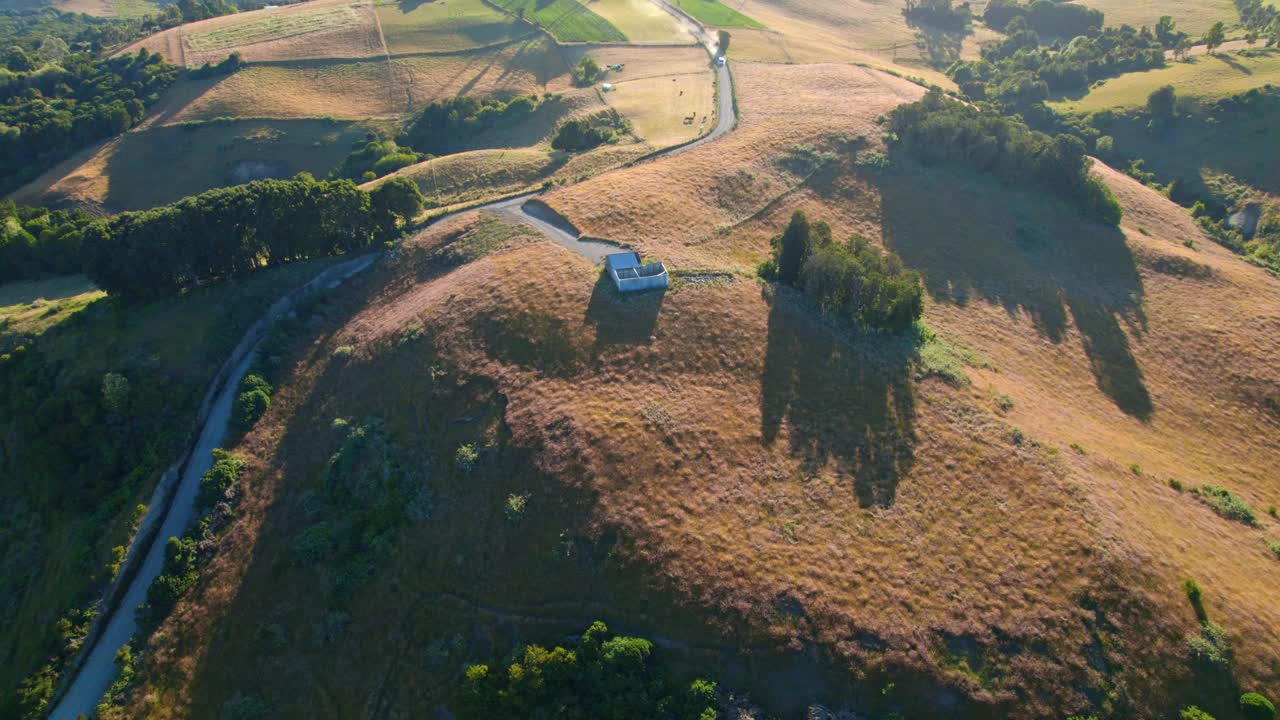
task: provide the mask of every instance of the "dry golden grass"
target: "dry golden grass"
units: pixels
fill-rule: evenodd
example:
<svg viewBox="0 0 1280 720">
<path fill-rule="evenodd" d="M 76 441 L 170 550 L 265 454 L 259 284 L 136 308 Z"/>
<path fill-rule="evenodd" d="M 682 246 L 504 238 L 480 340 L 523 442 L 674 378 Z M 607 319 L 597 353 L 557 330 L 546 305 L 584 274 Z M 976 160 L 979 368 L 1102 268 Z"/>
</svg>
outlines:
<svg viewBox="0 0 1280 720">
<path fill-rule="evenodd" d="M 478 0 L 450 0 L 446 2 L 399 2 L 395 0 L 377 0 L 376 13 L 389 54 L 393 55 L 429 52 L 435 53 L 453 51 L 489 45 L 532 34 L 532 28 Z"/>
<path fill-rule="evenodd" d="M 19 202 L 78 206 L 98 213 L 151 208 L 214 188 L 267 177 L 286 178 L 305 171 L 321 178 L 334 169 L 371 128 L 365 124 L 318 120 L 270 121 L 246 120 L 183 126 L 154 126 L 125 134 L 55 168 L 16 192 L 13 197 Z"/>
<path fill-rule="evenodd" d="M 1198 38 L 1216 22 L 1221 21 L 1231 24 L 1238 21 L 1238 14 L 1234 4 L 1228 0 L 1081 0 L 1081 4 L 1105 12 L 1107 26 L 1126 24 L 1136 28 L 1143 26 L 1154 28 L 1160 17 L 1166 15 L 1173 17 L 1178 24 L 1178 29 L 1187 32 L 1194 38 Z"/>
<path fill-rule="evenodd" d="M 735 65 L 735 84 L 741 110 L 739 129 L 712 144 L 553 192 L 545 200 L 573 221 L 586 234 L 634 246 L 649 256 L 657 254 L 677 267 L 712 267 L 749 271 L 758 261 L 763 244 L 746 249 L 728 243 L 723 231 L 749 219 L 792 191 L 801 178 L 781 161 L 797 146 L 818 142 L 829 135 L 864 136 L 875 142 L 880 133 L 874 118 L 901 102 L 922 97 L 923 88 L 898 78 L 859 67 L 845 65 L 789 66 L 742 63 Z"/>
<path fill-rule="evenodd" d="M 931 54 L 917 46 L 927 35 L 909 27 L 901 13 L 902 4 L 867 0 L 745 0 L 738 9 L 767 26 L 766 30 L 732 29 L 731 58 L 766 62 L 802 63 L 856 62 L 920 77 L 945 87 L 954 87 L 945 74 L 925 62 Z M 999 37 L 983 26 L 975 24 L 973 33 L 962 39 L 959 47 L 945 49 L 956 40 L 944 42 L 935 32 L 925 46 L 937 52 L 940 58 L 959 56 L 976 58 L 981 43 Z M 943 67 L 950 61 L 939 59 Z"/>
<path fill-rule="evenodd" d="M 695 41 L 687 28 L 672 15 L 650 0 L 586 0 L 583 4 L 590 10 L 611 23 L 627 36 L 628 41 L 633 43 L 693 44 Z"/>
<path fill-rule="evenodd" d="M 71 13 L 82 13 L 96 17 L 111 17 L 115 15 L 112 0 L 56 0 L 50 5 L 61 11 Z"/>
<path fill-rule="evenodd" d="M 375 696 L 392 708 L 438 703 L 444 689 L 420 663 L 392 661 L 395 686 L 385 693 L 360 663 L 377 654 L 370 639 L 406 632 L 406 647 L 440 636 L 404 604 L 404 584 L 471 598 L 447 628 L 494 617 L 548 634 L 568 617 L 599 614 L 661 636 L 750 647 L 801 674 L 807 647 L 818 647 L 854 674 L 896 667 L 901 686 L 933 710 L 966 697 L 994 715 L 1047 718 L 1092 709 L 1106 691 L 1120 687 L 1141 714 L 1155 716 L 1192 697 L 1180 636 L 1195 626 L 1180 581 L 1194 576 L 1204 588 L 1209 615 L 1232 633 L 1242 686 L 1274 688 L 1280 585 L 1256 531 L 1220 518 L 1166 482 L 1225 484 L 1260 509 L 1280 496 L 1270 401 L 1280 398 L 1280 311 L 1274 302 L 1280 282 L 1205 240 L 1180 208 L 1101 166 L 1128 212 L 1122 232 L 1082 221 L 1063 205 L 980 178 L 899 160 L 885 173 L 867 173 L 839 158 L 803 182 L 785 165 L 795 144 L 826 144 L 834 134 L 875 136 L 874 117 L 920 89 L 859 68 L 738 66 L 742 128 L 699 150 L 600 177 L 550 195 L 549 201 L 587 232 L 626 241 L 675 266 L 747 270 L 767 254 L 767 241 L 795 208 L 881 242 L 924 273 L 930 296 L 927 321 L 942 337 L 989 362 L 962 388 L 921 376 L 910 348 L 892 339 L 850 338 L 820 320 L 789 291 L 779 295 L 745 275 L 724 286 L 678 284 L 666 294 L 618 298 L 585 261 L 552 244 L 523 245 L 440 275 L 423 262 L 433 247 L 471 231 L 474 216 L 433 227 L 353 294 L 303 361 L 263 427 L 243 448 L 254 459 L 248 508 L 197 601 L 185 604 L 160 637 L 161 707 L 210 700 L 252 684 L 285 701 L 280 717 L 302 716 L 288 689 L 302 682 L 345 691 L 324 693 L 336 715 Z M 618 539 L 611 571 L 572 581 L 520 553 L 545 558 L 546 547 L 525 537 L 516 551 L 504 532 L 465 530 L 455 514 L 406 560 L 355 603 L 358 632 L 324 663 L 291 657 L 289 678 L 270 660 L 246 662 L 255 631 L 236 627 L 239 618 L 299 613 L 280 604 L 313 592 L 315 576 L 277 573 L 298 520 L 293 501 L 326 457 L 319 426 L 332 416 L 383 416 L 408 439 L 432 432 L 431 366 L 501 396 L 501 426 L 484 432 L 529 451 L 546 526 Z M 821 691 L 767 672 L 764 660 L 737 682 L 781 706 Z M 396 337 L 418 323 L 425 327 L 432 355 L 395 354 Z M 471 559 L 484 550 L 484 576 L 433 571 L 453 553 Z M 467 520 L 487 528 L 489 507 L 455 495 Z M 357 347 L 355 362 L 339 369 L 330 354 L 340 344 Z M 716 622 L 718 639 L 686 615 Z"/>
<path fill-rule="evenodd" d="M 169 62 L 190 67 L 223 60 L 232 51 L 240 52 L 244 59 L 251 62 L 269 62 L 341 58 L 359 58 L 385 56 L 386 50 L 382 41 L 372 4 L 366 0 L 315 0 L 310 2 L 219 17 L 180 26 L 150 36 L 120 52 L 130 52 L 141 46 L 162 54 Z"/>
<path fill-rule="evenodd" d="M 714 123 L 715 94 L 714 79 L 708 55 L 701 47 L 668 48 L 608 47 L 604 48 L 568 48 L 568 63 L 575 64 L 583 55 L 590 55 L 603 67 L 622 64 L 623 71 L 607 71 L 599 82 L 612 84 L 615 90 L 601 94 L 606 103 L 631 120 L 636 135 L 656 147 L 663 147 L 689 141 L 710 130 Z M 695 117 L 693 122 L 684 124 L 687 117 Z"/>
</svg>

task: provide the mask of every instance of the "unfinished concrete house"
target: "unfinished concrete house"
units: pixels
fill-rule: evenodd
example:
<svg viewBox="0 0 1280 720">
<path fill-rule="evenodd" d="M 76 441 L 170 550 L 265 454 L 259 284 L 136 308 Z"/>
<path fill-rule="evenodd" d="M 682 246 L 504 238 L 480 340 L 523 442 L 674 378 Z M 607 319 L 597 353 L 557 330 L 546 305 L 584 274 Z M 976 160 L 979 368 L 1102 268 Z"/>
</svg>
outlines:
<svg viewBox="0 0 1280 720">
<path fill-rule="evenodd" d="M 608 255 L 605 259 L 606 271 L 620 292 L 632 292 L 669 287 L 669 275 L 664 265 L 660 262 L 643 264 L 635 251 Z"/>
</svg>

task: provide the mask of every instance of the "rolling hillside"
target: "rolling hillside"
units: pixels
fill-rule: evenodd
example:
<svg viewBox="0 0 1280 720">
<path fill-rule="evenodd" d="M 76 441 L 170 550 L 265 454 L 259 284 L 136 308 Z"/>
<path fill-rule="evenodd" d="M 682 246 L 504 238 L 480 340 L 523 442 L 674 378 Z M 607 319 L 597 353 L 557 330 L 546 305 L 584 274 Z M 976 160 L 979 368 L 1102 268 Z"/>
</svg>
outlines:
<svg viewBox="0 0 1280 720">
<path fill-rule="evenodd" d="M 488 216 L 467 215 L 429 229 L 367 279 L 324 304 L 311 339 L 300 341 L 271 412 L 235 451 L 247 459 L 249 496 L 198 589 L 161 628 L 129 715 L 209 717 L 237 696 L 259 697 L 279 718 L 433 706 L 446 701 L 456 664 L 523 640 L 556 637 L 594 617 L 659 638 L 659 648 L 678 663 L 719 669 L 722 681 L 779 712 L 797 713 L 812 701 L 870 701 L 892 680 L 900 707 L 912 717 L 1051 717 L 1123 707 L 1161 717 L 1192 701 L 1228 718 L 1233 697 L 1212 695 L 1188 662 L 1183 638 L 1197 627 L 1182 581 L 1197 579 L 1208 616 L 1230 634 L 1239 688 L 1276 688 L 1277 578 L 1264 541 L 1280 531 L 1268 516 L 1255 528 L 1221 517 L 1185 488 L 1222 484 L 1257 509 L 1277 501 L 1275 431 L 1277 329 L 1277 280 L 1206 240 L 1178 207 L 1101 165 L 1097 169 L 1127 209 L 1119 230 L 1093 224 L 1034 192 L 1010 191 L 985 178 L 895 157 L 884 171 L 857 165 L 842 138 L 873 133 L 876 115 L 923 92 L 909 83 L 859 67 L 739 65 L 740 129 L 718 143 L 551 192 L 546 200 L 588 234 L 631 243 L 679 271 L 726 273 L 714 283 L 679 281 L 667 294 L 619 298 L 584 260 Z M 857 233 L 893 250 L 924 275 L 936 345 L 926 353 L 895 337 L 851 336 L 821 319 L 797 296 L 757 282 L 750 271 L 795 208 L 830 222 L 837 238 Z M 434 498 L 430 517 L 395 532 L 362 582 L 342 586 L 347 566 L 298 564 L 299 539 L 315 522 L 333 522 L 316 484 L 354 421 L 423 465 Z M 819 168 L 796 172 L 797 146 L 830 148 Z M 453 462 L 460 445 L 481 448 L 475 467 Z M 857 102 L 819 114 L 833 92 Z M 961 367 L 941 374 L 939 353 Z"/>
</svg>

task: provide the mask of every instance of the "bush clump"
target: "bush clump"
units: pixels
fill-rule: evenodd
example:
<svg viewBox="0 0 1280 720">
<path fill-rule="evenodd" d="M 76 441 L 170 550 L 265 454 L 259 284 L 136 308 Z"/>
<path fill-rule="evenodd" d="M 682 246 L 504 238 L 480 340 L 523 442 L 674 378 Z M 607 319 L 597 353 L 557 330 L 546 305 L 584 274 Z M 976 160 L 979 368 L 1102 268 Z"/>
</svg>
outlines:
<svg viewBox="0 0 1280 720">
<path fill-rule="evenodd" d="M 603 623 L 595 622 L 571 649 L 559 646 L 550 649 L 532 644 L 515 651 L 512 662 L 493 666 L 480 664 L 468 666 L 455 700 L 461 720 L 519 719 L 536 717 L 595 718 L 601 720 L 621 720 L 635 718 L 667 718 L 673 720 L 714 720 L 719 717 L 716 684 L 700 678 L 682 686 L 671 681 L 659 670 L 652 642 L 642 638 L 613 635 Z"/>
<path fill-rule="evenodd" d="M 866 240 L 856 237 L 845 243 L 833 242 L 828 225 L 820 222 L 811 225 L 802 211 L 797 211 L 782 234 L 774 240 L 774 258 L 761 267 L 761 275 L 800 288 L 815 301 L 824 314 L 852 322 L 866 329 L 902 332 L 908 331 L 923 312 L 923 284 L 918 273 L 906 270 L 897 255 L 873 248 Z"/>
<path fill-rule="evenodd" d="M 1276 709 L 1273 703 L 1266 697 L 1256 692 L 1250 692 L 1242 695 L 1239 699 L 1239 705 L 1243 714 L 1247 720 L 1275 720 L 1276 714 Z"/>
<path fill-rule="evenodd" d="M 261 375 L 249 374 L 244 377 L 239 387 L 239 393 L 236 398 L 232 412 L 232 422 L 236 430 L 243 433 L 248 431 L 262 416 L 270 406 L 272 389 L 270 385 Z"/>
<path fill-rule="evenodd" d="M 1201 626 L 1199 632 L 1187 635 L 1185 639 L 1192 661 L 1207 668 L 1224 671 L 1230 669 L 1231 659 L 1231 648 L 1229 639 L 1226 632 L 1221 626 L 1205 621 Z"/>
<path fill-rule="evenodd" d="M 221 449 L 213 449 L 214 463 L 200 478 L 196 506 L 201 509 L 210 507 L 225 499 L 237 482 L 244 464 L 242 460 L 225 450 Z"/>
<path fill-rule="evenodd" d="M 631 129 L 630 123 L 614 110 L 607 110 L 585 118 L 575 118 L 567 120 L 560 125 L 551 144 L 553 149 L 565 152 L 580 152 L 592 149 L 603 144 L 615 143 Z"/>
<path fill-rule="evenodd" d="M 1255 527 L 1259 524 L 1254 510 L 1241 498 L 1223 487 L 1205 484 L 1200 489 L 1199 497 L 1217 513 L 1225 518 L 1243 523 L 1251 527 Z"/>
</svg>

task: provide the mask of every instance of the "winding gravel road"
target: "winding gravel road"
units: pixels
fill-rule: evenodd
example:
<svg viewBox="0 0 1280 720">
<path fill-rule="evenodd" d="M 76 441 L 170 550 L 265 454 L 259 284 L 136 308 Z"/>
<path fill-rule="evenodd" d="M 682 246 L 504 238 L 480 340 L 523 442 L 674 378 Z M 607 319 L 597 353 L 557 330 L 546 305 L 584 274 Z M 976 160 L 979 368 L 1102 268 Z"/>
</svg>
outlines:
<svg viewBox="0 0 1280 720">
<path fill-rule="evenodd" d="M 100 620 L 107 623 L 90 647 L 73 680 L 50 714 L 51 720 L 71 720 L 90 715 L 116 677 L 115 656 L 138 630 L 134 610 L 145 601 L 149 587 L 162 570 L 165 546 L 168 538 L 183 535 L 193 519 L 195 498 L 200 478 L 212 465 L 212 450 L 221 446 L 227 432 L 232 405 L 239 383 L 254 360 L 260 340 L 235 366 L 216 396 L 154 541 L 146 551 L 145 559 L 114 612 Z M 621 249 L 614 244 L 581 238 L 575 230 L 539 203 L 529 204 L 539 193 L 533 193 L 470 209 L 501 213 L 534 227 L 553 241 L 599 265 L 603 263 L 605 256 Z M 687 144 L 653 153 L 646 160 L 678 154 L 711 142 L 731 131 L 736 124 L 733 81 L 727 65 L 717 65 L 718 109 L 716 126 L 705 136 Z M 327 270 L 308 285 L 335 285 L 370 266 L 376 256 L 365 256 Z M 265 315 L 262 322 L 269 322 L 293 307 L 289 301 L 283 299 Z M 717 55 L 715 45 L 706 29 L 698 26 L 695 36 L 706 45 L 713 58 Z"/>
</svg>

